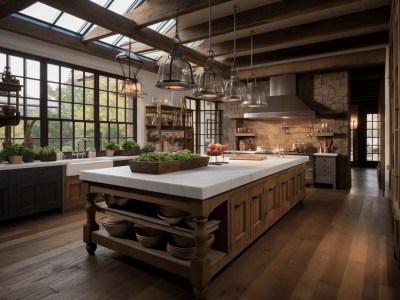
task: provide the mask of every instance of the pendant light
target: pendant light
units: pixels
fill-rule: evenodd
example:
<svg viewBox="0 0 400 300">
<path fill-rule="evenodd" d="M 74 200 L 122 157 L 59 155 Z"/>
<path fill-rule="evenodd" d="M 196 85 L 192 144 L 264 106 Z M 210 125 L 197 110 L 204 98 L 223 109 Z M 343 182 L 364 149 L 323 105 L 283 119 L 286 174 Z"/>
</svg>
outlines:
<svg viewBox="0 0 400 300">
<path fill-rule="evenodd" d="M 191 89 L 195 87 L 195 83 L 193 79 L 193 73 L 192 68 L 189 62 L 183 59 L 181 51 L 181 41 L 179 35 L 179 29 L 178 6 L 178 0 L 176 2 L 176 22 L 175 26 L 176 30 L 176 34 L 173 40 L 173 48 L 168 57 L 164 62 L 162 62 L 159 68 L 157 79 L 155 86 L 162 89 L 176 90 L 179 91 Z"/>
<path fill-rule="evenodd" d="M 246 88 L 244 83 L 240 80 L 237 73 L 236 56 L 236 16 L 237 6 L 235 2 L 234 7 L 234 48 L 233 59 L 231 67 L 231 74 L 230 81 L 226 83 L 225 90 L 225 95 L 222 99 L 222 102 L 242 102 L 245 97 Z"/>
<path fill-rule="evenodd" d="M 135 53 L 131 52 L 131 41 L 129 38 L 129 51 L 123 51 L 117 54 L 116 58 L 119 63 L 122 70 L 123 75 L 125 79 L 119 85 L 118 89 L 118 93 L 130 97 L 140 97 L 144 94 L 141 91 L 141 86 L 137 79 L 137 75 L 143 63 L 141 59 Z"/>
<path fill-rule="evenodd" d="M 214 69 L 214 53 L 212 49 L 211 34 L 211 0 L 209 0 L 209 49 L 206 54 L 206 64 L 204 67 L 203 72 L 197 75 L 196 80 L 196 86 L 193 91 L 193 96 L 201 99 L 215 101 L 219 101 L 224 94 L 224 88 L 223 79 L 221 75 Z"/>
<path fill-rule="evenodd" d="M 247 85 L 246 93 L 246 97 L 240 106 L 245 108 L 247 107 L 251 108 L 260 107 L 264 107 L 268 106 L 265 92 L 260 88 L 259 88 L 257 84 L 255 75 L 253 71 L 253 29 L 251 32 L 251 70 L 249 76 L 250 77 L 254 77 L 254 82 L 249 82 Z"/>
</svg>

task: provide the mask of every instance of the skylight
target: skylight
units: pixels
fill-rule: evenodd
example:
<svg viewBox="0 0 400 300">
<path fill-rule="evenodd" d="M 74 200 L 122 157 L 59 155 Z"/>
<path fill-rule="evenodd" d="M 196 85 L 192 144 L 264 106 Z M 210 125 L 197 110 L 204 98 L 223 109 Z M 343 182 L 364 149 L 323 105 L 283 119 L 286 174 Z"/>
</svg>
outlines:
<svg viewBox="0 0 400 300">
<path fill-rule="evenodd" d="M 61 11 L 47 5 L 38 2 L 34 4 L 19 12 L 21 13 L 34 18 L 51 24 L 57 19 L 61 12 Z"/>
</svg>

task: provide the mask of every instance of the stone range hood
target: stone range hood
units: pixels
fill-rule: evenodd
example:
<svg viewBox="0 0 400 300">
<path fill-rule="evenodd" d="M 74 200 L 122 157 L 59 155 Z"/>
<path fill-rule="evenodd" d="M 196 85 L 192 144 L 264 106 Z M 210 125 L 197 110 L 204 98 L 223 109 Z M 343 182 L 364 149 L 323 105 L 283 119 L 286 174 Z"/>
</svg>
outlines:
<svg viewBox="0 0 400 300">
<path fill-rule="evenodd" d="M 309 118 L 316 117 L 316 113 L 307 106 L 296 94 L 296 75 L 292 73 L 276 76 L 272 76 L 270 79 L 270 96 L 266 98 L 269 106 L 261 108 L 256 108 L 244 114 L 244 118 L 249 119 L 260 119 L 283 118 Z"/>
</svg>

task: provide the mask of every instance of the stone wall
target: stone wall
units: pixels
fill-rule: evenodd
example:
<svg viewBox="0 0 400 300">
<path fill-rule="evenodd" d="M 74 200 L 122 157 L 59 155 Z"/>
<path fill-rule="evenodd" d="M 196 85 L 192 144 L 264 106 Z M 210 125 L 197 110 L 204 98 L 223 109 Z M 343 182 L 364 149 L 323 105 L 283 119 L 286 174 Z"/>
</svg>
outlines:
<svg viewBox="0 0 400 300">
<path fill-rule="evenodd" d="M 243 114 L 251 109 L 242 109 L 239 104 L 223 104 L 224 114 L 224 119 L 223 142 L 227 144 L 230 149 L 238 149 L 238 138 L 234 136 L 238 128 L 248 128 L 255 132 L 255 138 L 247 138 L 248 145 L 255 147 L 256 145 L 267 146 L 279 146 L 289 150 L 291 149 L 293 144 L 299 144 L 303 146 L 304 151 L 319 152 L 321 146 L 323 146 L 324 142 L 328 143 L 332 138 L 317 137 L 318 133 L 327 125 L 329 129 L 334 133 L 333 142 L 333 151 L 340 154 L 340 165 L 347 178 L 350 170 L 349 155 L 349 125 L 348 116 L 349 104 L 348 72 L 333 72 L 308 75 L 297 75 L 298 90 L 298 94 L 301 99 L 313 109 L 320 113 L 320 116 L 315 118 L 301 118 L 279 119 L 257 120 L 243 119 Z M 350 179 L 346 178 L 342 184 L 338 181 L 338 186 L 342 186 L 342 188 L 348 188 Z M 269 96 L 269 81 L 260 83 Z"/>
</svg>

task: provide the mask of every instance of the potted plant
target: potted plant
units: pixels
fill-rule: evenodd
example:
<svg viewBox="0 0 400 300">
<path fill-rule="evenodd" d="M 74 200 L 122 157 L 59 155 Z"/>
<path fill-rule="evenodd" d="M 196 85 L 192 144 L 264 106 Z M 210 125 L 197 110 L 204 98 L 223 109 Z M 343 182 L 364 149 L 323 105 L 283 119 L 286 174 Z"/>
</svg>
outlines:
<svg viewBox="0 0 400 300">
<path fill-rule="evenodd" d="M 123 149 L 119 151 L 119 155 L 123 155 L 127 156 L 138 155 L 141 153 L 140 149 L 140 145 L 135 141 L 130 141 L 126 140 L 121 143 L 121 149 Z"/>
<path fill-rule="evenodd" d="M 2 150 L 1 153 L 2 157 L 6 158 L 9 162 L 11 164 L 19 164 L 22 162 L 23 154 L 25 147 L 20 144 L 16 143 L 17 144 L 12 144 L 12 145 Z"/>
<path fill-rule="evenodd" d="M 23 152 L 23 159 L 21 159 L 25 162 L 33 162 L 34 160 L 35 153 L 33 149 L 26 147 L 24 147 Z"/>
<path fill-rule="evenodd" d="M 57 154 L 58 150 L 53 146 L 45 146 L 43 147 L 39 147 L 38 150 L 40 161 L 56 161 L 57 159 Z"/>
<path fill-rule="evenodd" d="M 108 141 L 110 142 L 106 142 L 104 146 L 106 150 L 106 155 L 109 156 L 114 156 L 114 152 L 119 150 L 119 145 L 116 143 L 112 141 Z"/>
<path fill-rule="evenodd" d="M 156 149 L 155 144 L 151 142 L 146 142 L 143 146 L 141 150 L 146 153 L 150 152 L 154 152 Z"/>
</svg>

